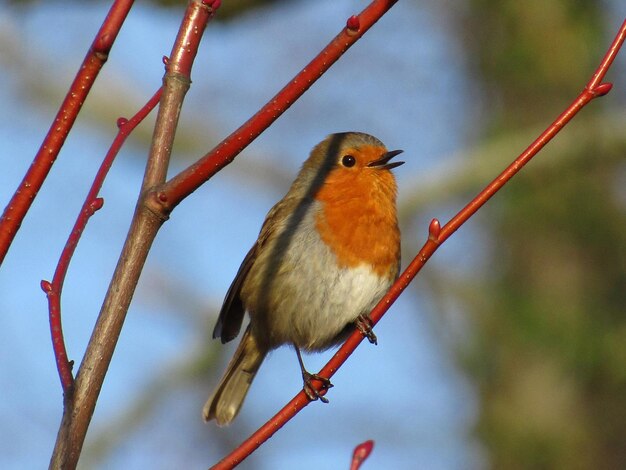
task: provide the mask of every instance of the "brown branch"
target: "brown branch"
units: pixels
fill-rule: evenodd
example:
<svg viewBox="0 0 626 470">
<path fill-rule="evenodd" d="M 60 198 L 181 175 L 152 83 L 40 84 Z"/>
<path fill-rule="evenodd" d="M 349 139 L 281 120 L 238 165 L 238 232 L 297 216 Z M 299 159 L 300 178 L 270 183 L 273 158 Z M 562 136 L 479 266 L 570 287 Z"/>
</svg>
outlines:
<svg viewBox="0 0 626 470">
<path fill-rule="evenodd" d="M 99 72 L 106 61 L 113 44 L 129 11 L 135 0 L 116 0 L 112 5 L 109 12 L 88 51 L 86 56 L 48 132 L 29 169 L 5 209 L 0 221 L 0 266 L 24 218 L 55 161 Z"/>
<path fill-rule="evenodd" d="M 75 381 L 73 394 L 66 396 L 63 416 L 50 466 L 54 469 L 72 469 L 76 468 L 89 424 L 129 306 L 148 252 L 159 228 L 166 219 L 151 211 L 143 202 L 143 197 L 152 187 L 164 183 L 183 98 L 189 88 L 191 67 L 206 25 L 214 13 L 213 5 L 197 0 L 191 0 L 188 5 L 168 62 L 154 134 L 139 199 L 123 249 Z"/>
<path fill-rule="evenodd" d="M 442 228 L 438 220 L 434 218 L 429 227 L 429 235 L 425 244 L 399 278 L 371 312 L 370 316 L 373 326 L 378 322 L 443 242 L 448 238 L 462 225 L 519 171 L 587 104 L 593 99 L 609 92 L 612 86 L 608 83 L 601 83 L 620 49 L 626 36 L 626 22 L 625 20 L 608 51 L 585 88 L 566 110 L 518 157 L 497 177 L 488 185 Z M 304 391 L 300 391 L 291 401 L 232 452 L 211 468 L 215 470 L 232 469 L 271 437 L 291 419 L 310 403 Z M 345 362 L 363 340 L 363 335 L 357 329 L 346 341 L 319 373 L 320 377 L 331 378 Z M 321 396 L 327 393 L 320 381 L 312 381 Z"/>
<path fill-rule="evenodd" d="M 41 287 L 47 296 L 49 307 L 49 317 L 54 354 L 63 390 L 65 396 L 71 394 L 74 382 L 72 374 L 73 361 L 69 361 L 64 341 L 61 318 L 61 297 L 63 285 L 70 262 L 81 236 L 89 220 L 94 213 L 101 208 L 104 202 L 102 198 L 97 197 L 110 168 L 126 139 L 134 129 L 149 113 L 159 102 L 162 92 L 161 87 L 150 99 L 130 120 L 123 118 L 118 119 L 118 133 L 111 145 L 98 171 L 68 239 L 63 249 L 56 267 L 52 282 L 42 280 Z"/>
<path fill-rule="evenodd" d="M 395 4 L 398 0 L 374 0 L 359 14 L 349 18 L 345 28 L 307 65 L 280 91 L 250 119 L 194 164 L 177 175 L 160 188 L 155 189 L 154 193 L 148 200 L 155 210 L 167 214 L 186 197 L 225 166 L 232 162 L 235 157 L 261 133 L 266 129 L 302 95 L 320 77 L 377 21 Z"/>
</svg>

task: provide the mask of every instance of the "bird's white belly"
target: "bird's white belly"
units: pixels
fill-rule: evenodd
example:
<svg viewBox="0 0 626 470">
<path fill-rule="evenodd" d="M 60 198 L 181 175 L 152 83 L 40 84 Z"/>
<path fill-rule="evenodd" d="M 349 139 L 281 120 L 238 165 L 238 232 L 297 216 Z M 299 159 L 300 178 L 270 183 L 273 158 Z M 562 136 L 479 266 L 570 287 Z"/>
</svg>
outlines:
<svg viewBox="0 0 626 470">
<path fill-rule="evenodd" d="M 391 282 L 377 275 L 366 265 L 362 265 L 352 268 L 329 268 L 324 276 L 330 277 L 326 282 L 322 282 L 314 289 L 317 293 L 316 297 L 310 299 L 299 311 L 295 309 L 290 312 L 290 327 L 286 334 L 293 336 L 292 341 L 302 348 L 309 350 L 324 349 L 335 344 L 337 335 L 345 329 L 346 325 L 355 321 L 359 315 L 368 313 L 385 293 Z"/>
<path fill-rule="evenodd" d="M 319 350 L 328 348 L 338 341 L 337 335 L 360 315 L 368 313 L 388 289 L 393 280 L 376 274 L 368 264 L 351 267 L 339 267 L 334 253 L 322 240 L 316 230 L 308 230 L 301 228 L 314 226 L 313 215 L 315 211 L 309 210 L 298 228 L 293 231 L 287 247 L 280 250 L 275 246 L 285 246 L 278 243 L 280 233 L 272 239 L 249 273 L 250 286 L 264 286 L 254 289 L 244 286 L 243 292 L 246 296 L 249 313 L 254 316 L 260 335 L 268 341 L 271 348 L 289 342 L 307 350 Z M 274 260 L 274 268 L 266 268 L 272 264 L 268 260 Z"/>
</svg>

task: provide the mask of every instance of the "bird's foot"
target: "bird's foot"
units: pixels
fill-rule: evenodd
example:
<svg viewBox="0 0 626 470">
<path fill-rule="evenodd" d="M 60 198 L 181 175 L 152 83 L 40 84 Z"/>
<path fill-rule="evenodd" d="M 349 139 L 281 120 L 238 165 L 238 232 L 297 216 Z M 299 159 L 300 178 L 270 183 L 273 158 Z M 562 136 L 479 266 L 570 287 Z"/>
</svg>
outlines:
<svg viewBox="0 0 626 470">
<path fill-rule="evenodd" d="M 358 316 L 355 322 L 356 327 L 361 333 L 371 344 L 377 345 L 377 338 L 373 331 L 373 327 L 372 322 L 368 315 L 363 314 Z"/>
<path fill-rule="evenodd" d="M 318 399 L 324 403 L 329 403 L 329 400 L 322 395 L 329 389 L 333 387 L 333 385 L 329 379 L 321 376 L 317 374 L 312 374 L 308 372 L 303 371 L 302 375 L 304 384 L 303 389 L 310 401 L 314 401 Z M 322 386 L 319 390 L 312 385 L 313 380 L 321 381 Z"/>
</svg>

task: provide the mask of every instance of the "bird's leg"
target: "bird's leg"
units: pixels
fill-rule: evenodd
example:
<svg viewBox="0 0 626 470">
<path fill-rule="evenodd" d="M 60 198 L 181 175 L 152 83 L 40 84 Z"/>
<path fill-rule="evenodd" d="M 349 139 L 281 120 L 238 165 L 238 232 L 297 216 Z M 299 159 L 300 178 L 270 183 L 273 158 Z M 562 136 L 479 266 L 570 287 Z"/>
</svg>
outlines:
<svg viewBox="0 0 626 470">
<path fill-rule="evenodd" d="M 367 314 L 362 314 L 357 317 L 355 322 L 355 326 L 361 333 L 365 337 L 366 337 L 371 344 L 377 345 L 377 338 L 373 331 L 373 327 L 372 322 L 370 318 Z"/>
<path fill-rule="evenodd" d="M 319 393 L 321 392 L 315 388 L 311 383 L 312 380 L 319 380 L 322 384 L 322 389 L 325 391 L 334 386 L 333 385 L 328 378 L 323 377 L 317 374 L 310 374 L 305 368 L 299 347 L 294 345 L 295 350 L 297 355 L 302 374 L 303 382 L 304 382 L 303 389 L 309 400 L 313 401 L 320 399 L 323 403 L 327 403 L 330 401 Z"/>
</svg>

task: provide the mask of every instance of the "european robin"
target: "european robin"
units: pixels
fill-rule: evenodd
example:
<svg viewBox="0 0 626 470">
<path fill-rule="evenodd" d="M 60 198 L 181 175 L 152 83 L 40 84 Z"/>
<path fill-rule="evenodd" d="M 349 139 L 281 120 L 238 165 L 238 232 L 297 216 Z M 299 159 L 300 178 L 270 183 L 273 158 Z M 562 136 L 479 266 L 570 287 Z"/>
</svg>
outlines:
<svg viewBox="0 0 626 470">
<path fill-rule="evenodd" d="M 401 150 L 389 151 L 379 139 L 364 133 L 348 132 L 330 135 L 313 149 L 287 193 L 268 213 L 257 240 L 244 259 L 226 295 L 212 336 L 225 343 L 235 338 L 240 331 L 245 312 L 249 313 L 250 321 L 237 349 L 216 389 L 204 406 L 203 415 L 206 421 L 215 419 L 218 425 L 228 425 L 238 413 L 253 379 L 267 353 L 284 344 L 293 345 L 297 354 L 304 381 L 304 389 L 310 399 L 322 398 L 309 381 L 320 379 L 326 387 L 332 386 L 328 380 L 307 372 L 303 364 L 300 351 L 322 351 L 343 341 L 356 327 L 372 342 L 376 341 L 367 315 L 398 277 L 400 259 L 400 234 L 397 221 L 395 178 L 390 170 L 404 162 L 389 162 Z"/>
</svg>

